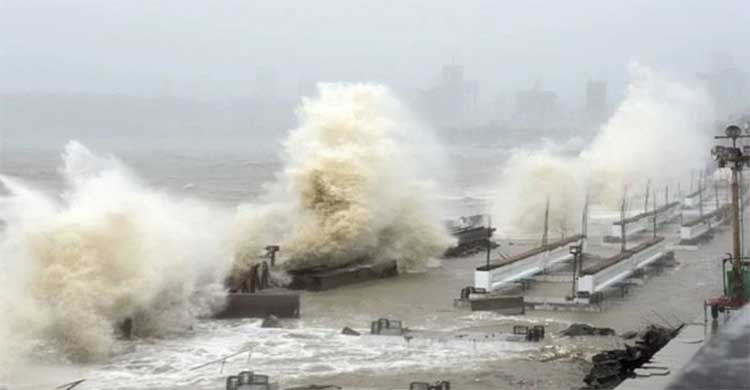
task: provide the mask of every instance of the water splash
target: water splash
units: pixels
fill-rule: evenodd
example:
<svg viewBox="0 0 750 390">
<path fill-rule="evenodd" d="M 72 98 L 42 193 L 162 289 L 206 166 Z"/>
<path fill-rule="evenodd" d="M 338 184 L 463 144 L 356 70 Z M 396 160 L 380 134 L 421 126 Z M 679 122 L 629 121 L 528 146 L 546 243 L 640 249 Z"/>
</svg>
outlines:
<svg viewBox="0 0 750 390">
<path fill-rule="evenodd" d="M 221 282 L 230 264 L 231 255 L 225 252 L 229 216 L 219 210 L 198 201 L 178 198 L 148 187 L 115 157 L 99 157 L 77 142 L 69 142 L 65 149 L 61 171 L 68 188 L 58 197 L 49 197 L 14 178 L 0 175 L 0 183 L 8 191 L 0 197 L 0 218 L 6 225 L 0 236 L 0 297 L 0 308 L 4 315 L 0 330 L 0 347 L 0 359 L 10 362 L 41 346 L 52 349 L 71 360 L 84 362 L 101 360 L 110 354 L 115 327 L 126 318 L 136 318 L 137 334 L 156 335 L 189 326 L 193 317 L 208 312 L 222 301 Z"/>
<path fill-rule="evenodd" d="M 304 99 L 298 110 L 300 126 L 292 131 L 284 144 L 285 166 L 262 206 L 246 205 L 240 208 L 236 239 L 237 264 L 239 268 L 254 262 L 262 247 L 270 243 L 281 244 L 283 256 L 281 262 L 288 269 L 341 266 L 364 259 L 377 261 L 397 258 L 402 269 L 422 268 L 429 258 L 450 244 L 435 210 L 434 183 L 428 180 L 437 171 L 439 148 L 428 132 L 417 123 L 398 100 L 383 86 L 359 84 L 320 84 L 316 99 Z"/>
<path fill-rule="evenodd" d="M 515 150 L 504 169 L 493 213 L 502 228 L 501 234 L 516 234 L 541 231 L 545 199 L 550 196 L 550 227 L 554 231 L 571 233 L 578 230 L 581 209 L 587 192 L 591 194 L 593 203 L 614 209 L 618 207 L 625 186 L 644 183 L 649 178 L 655 183 L 673 183 L 688 176 L 692 168 L 701 167 L 707 157 L 710 144 L 713 115 L 711 102 L 703 90 L 663 77 L 651 69 L 636 63 L 630 65 L 631 81 L 624 98 L 613 115 L 590 144 L 574 157 L 565 156 L 548 149 L 538 150 Z"/>
</svg>

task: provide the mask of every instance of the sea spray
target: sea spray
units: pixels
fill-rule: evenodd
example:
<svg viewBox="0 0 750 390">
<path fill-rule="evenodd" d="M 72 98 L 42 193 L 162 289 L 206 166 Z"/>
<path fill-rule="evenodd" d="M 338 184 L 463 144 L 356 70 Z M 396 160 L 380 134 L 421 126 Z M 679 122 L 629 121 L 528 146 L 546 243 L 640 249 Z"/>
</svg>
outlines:
<svg viewBox="0 0 750 390">
<path fill-rule="evenodd" d="M 304 269 L 318 267 L 336 267 L 362 261 L 398 260 L 400 269 L 420 269 L 431 258 L 451 243 L 441 223 L 434 195 L 436 191 L 435 182 L 431 179 L 439 175 L 439 147 L 427 131 L 414 120 L 411 115 L 386 87 L 366 84 L 320 84 L 317 97 L 303 100 L 298 110 L 299 127 L 291 131 L 283 146 L 284 168 L 260 205 L 245 205 L 240 208 L 236 231 L 236 265 L 238 271 L 255 262 L 264 245 L 281 244 L 281 264 L 288 269 Z"/>
<path fill-rule="evenodd" d="M 511 235 L 542 231 L 545 199 L 550 197 L 550 230 L 563 234 L 579 230 L 581 209 L 587 192 L 591 195 L 592 203 L 611 209 L 618 209 L 625 187 L 629 185 L 631 194 L 649 178 L 655 183 L 668 183 L 689 177 L 690 169 L 703 167 L 710 146 L 713 115 L 711 102 L 703 90 L 663 77 L 651 69 L 635 63 L 630 65 L 631 81 L 624 98 L 612 116 L 589 145 L 574 157 L 564 156 L 547 149 L 514 151 L 503 171 L 493 214 L 501 229 L 501 234 Z"/>
<path fill-rule="evenodd" d="M 76 141 L 66 145 L 61 172 L 67 184 L 67 190 L 57 198 L 48 197 L 14 178 L 0 176 L 0 182 L 6 191 L 0 198 L 0 219 L 6 224 L 0 235 L 0 291 L 3 319 L 0 325 L 0 338 L 0 359 L 7 361 L 19 359 L 25 350 L 41 346 L 61 353 L 70 360 L 85 362 L 101 360 L 110 353 L 116 326 L 127 318 L 136 318 L 136 333 L 143 335 L 159 335 L 172 330 L 188 327 L 193 316 L 206 313 L 222 303 L 221 283 L 231 263 L 227 236 L 230 217 L 219 210 L 198 201 L 178 198 L 148 187 L 115 157 L 98 157 Z"/>
</svg>

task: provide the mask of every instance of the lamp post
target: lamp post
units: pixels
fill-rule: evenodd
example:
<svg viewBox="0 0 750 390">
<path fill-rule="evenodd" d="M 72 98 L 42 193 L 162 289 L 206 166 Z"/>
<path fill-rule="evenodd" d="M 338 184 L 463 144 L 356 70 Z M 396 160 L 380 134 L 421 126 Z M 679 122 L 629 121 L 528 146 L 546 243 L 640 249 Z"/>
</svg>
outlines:
<svg viewBox="0 0 750 390">
<path fill-rule="evenodd" d="M 266 251 L 266 257 L 270 258 L 270 262 L 272 267 L 275 266 L 276 252 L 280 251 L 280 246 L 276 245 L 270 245 L 265 247 Z"/>
<path fill-rule="evenodd" d="M 582 268 L 582 257 L 583 253 L 582 249 L 582 244 L 577 245 L 573 245 L 569 247 L 569 252 L 573 257 L 573 269 L 572 292 L 572 299 L 576 300 L 575 299 L 577 295 L 577 278 L 580 274 L 579 268 Z"/>
<path fill-rule="evenodd" d="M 733 300 L 740 305 L 744 304 L 745 290 L 742 271 L 742 261 L 740 227 L 740 213 L 739 176 L 744 166 L 750 165 L 750 146 L 746 145 L 741 148 L 737 147 L 737 140 L 741 138 L 750 138 L 750 135 L 742 135 L 742 130 L 737 126 L 732 125 L 726 128 L 725 132 L 726 136 L 716 136 L 715 139 L 732 139 L 732 147 L 717 145 L 712 148 L 711 155 L 720 168 L 729 167 L 731 171 L 732 220 L 733 230 L 733 250 L 732 255 L 734 264 L 733 271 L 734 287 L 735 285 Z"/>
<path fill-rule="evenodd" d="M 494 230 L 492 227 L 492 224 L 491 215 L 488 215 L 488 226 L 487 230 L 486 249 L 486 265 L 489 270 L 490 264 L 491 251 L 492 247 L 491 238 L 493 234 Z"/>
</svg>

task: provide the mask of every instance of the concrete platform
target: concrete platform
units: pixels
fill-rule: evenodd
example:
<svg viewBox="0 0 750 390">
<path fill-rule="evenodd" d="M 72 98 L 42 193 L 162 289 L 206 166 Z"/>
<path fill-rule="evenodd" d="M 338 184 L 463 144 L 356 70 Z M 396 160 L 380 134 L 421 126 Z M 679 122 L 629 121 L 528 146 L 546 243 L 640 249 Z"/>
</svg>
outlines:
<svg viewBox="0 0 750 390">
<path fill-rule="evenodd" d="M 295 271 L 289 272 L 293 279 L 288 288 L 295 290 L 320 291 L 332 289 L 337 287 L 385 278 L 397 276 L 398 272 L 396 259 L 372 264 L 364 264 L 340 268 L 324 270 L 315 270 Z"/>
<path fill-rule="evenodd" d="M 677 378 L 668 386 L 666 390 L 735 389 L 750 389 L 750 339 L 750 305 L 745 305 L 743 309 L 738 312 L 725 323 L 715 329 L 712 323 L 712 333 L 710 338 L 690 360 L 683 367 Z"/>
<path fill-rule="evenodd" d="M 700 216 L 692 219 L 683 223 L 680 228 L 680 245 L 694 245 L 711 239 L 716 229 L 729 221 L 728 215 L 729 207 L 726 205 Z"/>
<path fill-rule="evenodd" d="M 549 311 L 572 312 L 602 312 L 604 309 L 601 303 L 582 303 L 565 299 L 567 298 L 550 297 L 528 296 L 525 299 L 526 308 L 537 311 Z"/>
<path fill-rule="evenodd" d="M 232 293 L 228 294 L 226 304 L 223 310 L 213 316 L 218 319 L 241 318 L 263 318 L 273 315 L 280 318 L 299 318 L 300 312 L 300 295 L 297 293 L 280 289 L 274 289 L 253 293 Z"/>
<path fill-rule="evenodd" d="M 580 234 L 565 238 L 533 248 L 515 255 L 498 260 L 488 265 L 484 265 L 476 268 L 474 274 L 474 287 L 491 291 L 500 289 L 519 281 L 533 276 L 553 267 L 560 263 L 572 258 L 568 246 L 584 239 Z"/>
<path fill-rule="evenodd" d="M 682 369 L 705 343 L 705 325 L 701 324 L 689 324 L 684 327 L 677 336 L 652 357 L 651 361 L 646 364 L 640 369 L 636 371 L 637 377 L 626 380 L 615 388 L 619 390 L 647 390 L 666 389 L 671 382 L 675 380 Z M 718 371 L 716 375 L 722 375 Z"/>
<path fill-rule="evenodd" d="M 472 311 L 490 311 L 502 314 L 514 315 L 515 314 L 524 314 L 525 310 L 524 296 L 489 296 L 481 298 L 473 299 L 469 300 L 469 305 Z"/>
</svg>

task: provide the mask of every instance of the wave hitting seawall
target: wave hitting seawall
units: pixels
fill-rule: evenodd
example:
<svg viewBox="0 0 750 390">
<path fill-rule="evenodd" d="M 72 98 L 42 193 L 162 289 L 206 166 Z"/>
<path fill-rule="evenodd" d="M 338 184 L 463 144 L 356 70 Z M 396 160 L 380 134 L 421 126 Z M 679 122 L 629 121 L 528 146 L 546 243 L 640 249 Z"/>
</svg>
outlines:
<svg viewBox="0 0 750 390">
<path fill-rule="evenodd" d="M 432 257 L 450 244 L 436 209 L 434 181 L 429 180 L 438 169 L 440 153 L 436 143 L 385 86 L 360 84 L 320 84 L 316 98 L 304 99 L 298 110 L 299 127 L 291 131 L 283 145 L 284 168 L 260 205 L 245 205 L 240 208 L 235 238 L 236 266 L 238 271 L 255 262 L 265 245 L 278 244 L 283 248 L 281 262 L 286 269 L 301 269 L 342 266 L 361 261 L 398 260 L 400 269 L 420 269 Z"/>
<path fill-rule="evenodd" d="M 114 157 L 99 157 L 77 142 L 71 142 L 66 146 L 60 171 L 66 182 L 66 191 L 51 197 L 12 177 L 0 176 L 0 187 L 4 187 L 6 193 L 0 196 L 0 219 L 6 223 L 0 235 L 0 312 L 5 313 L 0 325 L 0 367 L 7 367 L 27 354 L 52 349 L 72 361 L 87 362 L 102 360 L 110 354 L 116 327 L 127 318 L 135 318 L 138 335 L 157 335 L 190 326 L 193 317 L 207 312 L 222 302 L 221 282 L 231 263 L 231 253 L 225 253 L 230 217 L 202 202 L 179 198 L 150 188 Z"/>
</svg>

